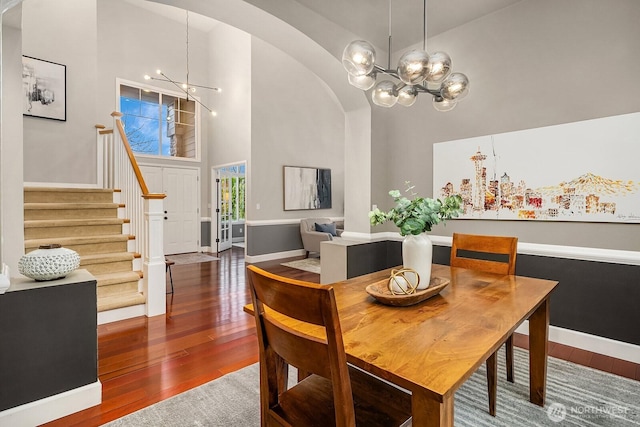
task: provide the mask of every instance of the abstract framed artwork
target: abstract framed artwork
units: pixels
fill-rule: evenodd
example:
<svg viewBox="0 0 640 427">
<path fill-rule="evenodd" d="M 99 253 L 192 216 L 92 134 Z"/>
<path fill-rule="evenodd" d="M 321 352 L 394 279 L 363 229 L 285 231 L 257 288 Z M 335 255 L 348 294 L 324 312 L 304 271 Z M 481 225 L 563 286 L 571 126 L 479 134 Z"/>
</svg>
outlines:
<svg viewBox="0 0 640 427">
<path fill-rule="evenodd" d="M 284 210 L 301 210 L 328 209 L 332 207 L 331 192 L 331 169 L 307 167 L 284 166 Z"/>
<path fill-rule="evenodd" d="M 434 144 L 433 149 L 433 193 L 435 198 L 458 193 L 463 199 L 464 212 L 460 218 L 479 219 L 640 223 L 640 169 L 637 162 L 640 157 L 640 112 L 623 115 Z"/>
<path fill-rule="evenodd" d="M 23 115 L 27 116 L 43 118 L 61 121 L 66 121 L 66 66 L 64 65 L 27 56 L 23 56 L 22 61 L 23 65 L 22 80 L 24 98 L 23 99 Z"/>
</svg>

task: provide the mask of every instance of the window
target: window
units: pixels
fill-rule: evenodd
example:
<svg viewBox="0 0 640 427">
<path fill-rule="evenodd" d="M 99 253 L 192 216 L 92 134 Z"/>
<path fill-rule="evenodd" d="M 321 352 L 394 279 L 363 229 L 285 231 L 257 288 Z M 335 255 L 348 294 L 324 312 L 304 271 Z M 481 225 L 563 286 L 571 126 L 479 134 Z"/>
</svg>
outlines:
<svg viewBox="0 0 640 427">
<path fill-rule="evenodd" d="M 221 187 L 224 197 L 229 199 L 229 214 L 232 221 L 245 221 L 245 165 L 238 165 L 236 166 L 230 166 L 221 169 Z M 227 214 L 226 210 L 223 214 Z"/>
<path fill-rule="evenodd" d="M 231 202 L 231 217 L 232 221 L 245 220 L 245 177 L 233 177 L 231 180 L 231 193 L 233 196 Z"/>
<path fill-rule="evenodd" d="M 119 84 L 120 111 L 123 115 L 121 119 L 132 150 L 136 154 L 180 158 L 198 159 L 199 129 L 199 110 L 195 101 L 181 94 L 173 93 L 155 88 L 139 87 L 133 83 Z"/>
</svg>

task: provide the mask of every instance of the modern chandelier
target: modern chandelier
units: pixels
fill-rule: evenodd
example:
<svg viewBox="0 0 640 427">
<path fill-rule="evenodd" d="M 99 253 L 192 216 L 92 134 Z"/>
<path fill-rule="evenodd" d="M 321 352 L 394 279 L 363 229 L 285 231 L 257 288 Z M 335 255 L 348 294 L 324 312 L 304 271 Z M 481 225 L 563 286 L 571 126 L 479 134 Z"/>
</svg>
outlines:
<svg viewBox="0 0 640 427">
<path fill-rule="evenodd" d="M 372 44 L 363 40 L 356 40 L 348 44 L 344 50 L 342 58 L 343 65 L 347 72 L 350 84 L 365 91 L 373 87 L 372 100 L 376 105 L 389 108 L 397 104 L 408 107 L 414 104 L 419 93 L 427 93 L 431 95 L 434 108 L 439 111 L 450 111 L 469 93 L 469 80 L 465 74 L 451 72 L 452 62 L 448 54 L 444 52 L 427 53 L 426 49 L 427 27 L 427 19 L 426 15 L 427 1 L 423 0 L 423 27 L 424 33 L 422 50 L 414 49 L 404 53 L 400 58 L 396 69 L 390 68 L 392 47 L 391 24 L 391 0 L 389 0 L 389 17 L 388 56 L 387 69 L 375 63 L 377 54 Z M 396 84 L 391 80 L 381 80 L 376 83 L 376 79 L 379 74 L 387 75 L 399 80 Z"/>
<path fill-rule="evenodd" d="M 168 82 L 174 85 L 184 93 L 186 94 L 186 100 L 189 101 L 190 99 L 196 102 L 208 111 L 212 116 L 216 116 L 217 113 L 204 104 L 199 99 L 189 95 L 196 92 L 196 88 L 207 89 L 217 92 L 221 92 L 221 88 L 195 84 L 189 81 L 189 11 L 186 9 L 186 82 L 180 82 L 172 79 L 159 69 L 155 71 L 158 77 L 148 75 L 144 75 L 144 80 L 156 80 Z"/>
</svg>

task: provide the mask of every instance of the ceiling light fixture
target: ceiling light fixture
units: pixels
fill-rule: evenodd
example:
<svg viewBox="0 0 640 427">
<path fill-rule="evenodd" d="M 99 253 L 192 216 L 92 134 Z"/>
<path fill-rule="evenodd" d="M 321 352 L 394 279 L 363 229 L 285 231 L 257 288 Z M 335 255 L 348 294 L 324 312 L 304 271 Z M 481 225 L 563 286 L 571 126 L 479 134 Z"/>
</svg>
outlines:
<svg viewBox="0 0 640 427">
<path fill-rule="evenodd" d="M 391 30 L 391 0 L 389 0 L 389 10 L 388 63 L 386 69 L 376 64 L 376 53 L 372 44 L 363 40 L 357 40 L 352 42 L 345 47 L 342 58 L 343 67 L 349 73 L 348 78 L 351 85 L 363 90 L 368 90 L 373 87 L 372 100 L 376 105 L 388 108 L 398 104 L 408 107 L 414 104 L 419 93 L 427 93 L 433 96 L 433 107 L 439 111 L 450 111 L 469 93 L 469 81 L 466 75 L 459 73 L 451 73 L 451 59 L 446 52 L 436 52 L 429 55 L 426 50 L 427 28 L 427 1 L 423 0 L 423 50 L 415 49 L 404 53 L 400 58 L 396 69 L 390 69 L 392 41 Z M 396 83 L 391 80 L 382 80 L 376 83 L 377 74 L 386 74 L 400 81 Z"/>
<path fill-rule="evenodd" d="M 186 9 L 186 82 L 179 82 L 172 79 L 159 69 L 155 71 L 158 77 L 148 75 L 144 75 L 144 80 L 157 80 L 171 83 L 186 94 L 187 102 L 191 99 L 196 102 L 208 111 L 212 116 L 216 116 L 218 114 L 204 104 L 198 99 L 190 95 L 190 93 L 195 93 L 197 89 L 196 88 L 208 89 L 217 92 L 221 92 L 221 88 L 195 84 L 190 82 L 189 81 L 189 11 Z"/>
</svg>

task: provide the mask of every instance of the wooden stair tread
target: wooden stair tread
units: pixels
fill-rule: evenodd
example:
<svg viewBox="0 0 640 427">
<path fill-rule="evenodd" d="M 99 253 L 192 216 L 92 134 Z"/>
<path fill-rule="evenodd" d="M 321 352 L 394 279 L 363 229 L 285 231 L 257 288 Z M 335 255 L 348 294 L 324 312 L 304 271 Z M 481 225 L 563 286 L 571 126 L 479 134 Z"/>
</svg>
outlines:
<svg viewBox="0 0 640 427">
<path fill-rule="evenodd" d="M 135 259 L 135 254 L 130 252 L 122 252 L 118 253 L 93 254 L 85 255 L 80 255 L 80 264 L 85 265 L 99 263 L 111 262 L 124 261 L 129 261 Z"/>
<path fill-rule="evenodd" d="M 54 192 L 77 193 L 112 193 L 116 190 L 109 189 L 97 188 L 77 188 L 55 187 L 24 187 L 24 192 Z"/>
<path fill-rule="evenodd" d="M 83 236 L 75 237 L 66 237 L 56 238 L 55 241 L 63 246 L 67 245 L 112 242 L 118 242 L 131 240 L 132 236 L 124 234 L 118 234 L 116 235 Z M 25 239 L 25 247 L 31 247 L 38 246 L 52 242 L 50 237 L 47 239 Z"/>
<path fill-rule="evenodd" d="M 138 292 L 133 292 L 129 293 L 117 294 L 103 297 L 97 302 L 98 312 L 106 311 L 115 309 L 120 308 L 143 304 L 147 301 L 144 295 Z"/>
<path fill-rule="evenodd" d="M 68 219 L 46 220 L 24 220 L 24 228 L 36 228 L 55 227 L 57 226 L 62 227 L 66 227 L 86 225 L 121 225 L 129 221 L 118 218 L 106 218 L 102 219 Z"/>
<path fill-rule="evenodd" d="M 65 202 L 50 202 L 52 203 L 44 202 L 38 203 L 24 203 L 24 210 L 47 210 L 70 209 L 117 209 L 121 205 L 117 203 L 95 203 L 87 202 L 83 203 Z"/>
<path fill-rule="evenodd" d="M 96 279 L 98 287 L 103 286 L 107 286 L 115 284 L 137 281 L 142 278 L 142 272 L 130 271 L 120 272 L 100 274 L 95 274 L 94 276 Z"/>
</svg>

